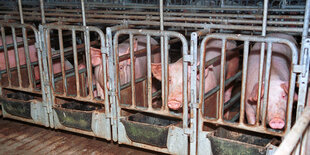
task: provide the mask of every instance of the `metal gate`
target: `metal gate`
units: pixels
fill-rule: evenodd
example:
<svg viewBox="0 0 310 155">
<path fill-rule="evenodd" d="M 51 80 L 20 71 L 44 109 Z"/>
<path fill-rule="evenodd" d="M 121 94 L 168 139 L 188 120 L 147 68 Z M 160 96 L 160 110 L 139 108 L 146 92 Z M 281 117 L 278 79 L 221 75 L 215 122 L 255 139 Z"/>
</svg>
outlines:
<svg viewBox="0 0 310 155">
<path fill-rule="evenodd" d="M 118 132 L 113 132 L 113 136 L 117 137 L 120 144 L 126 144 L 160 152 L 175 154 L 187 154 L 190 148 L 190 154 L 195 154 L 195 147 L 188 148 L 188 139 L 190 136 L 190 143 L 194 143 L 195 146 L 193 123 L 196 123 L 188 112 L 188 100 L 187 96 L 189 92 L 183 91 L 183 101 L 184 105 L 181 112 L 169 110 L 167 103 L 169 86 L 168 85 L 168 66 L 169 38 L 178 38 L 182 43 L 182 53 L 184 57 L 182 62 L 183 70 L 183 76 L 181 77 L 183 81 L 188 81 L 188 67 L 193 64 L 192 54 L 188 54 L 188 45 L 185 37 L 181 34 L 176 32 L 168 31 L 142 30 L 128 29 L 124 29 L 116 32 L 113 39 L 115 61 L 116 65 L 115 70 L 115 80 L 116 92 L 112 92 L 116 100 L 117 118 L 117 126 Z M 152 91 L 152 78 L 151 71 L 152 55 L 159 46 L 155 45 L 151 46 L 152 37 L 161 37 L 161 72 L 162 76 L 161 85 L 161 90 Z M 127 67 L 130 67 L 130 77 L 127 83 L 122 82 L 124 76 L 120 77 L 119 69 L 121 61 L 123 63 L 127 57 L 129 63 Z M 129 53 L 120 56 L 119 50 L 119 38 L 122 36 L 129 36 Z M 136 61 L 141 55 L 146 57 L 146 74 L 140 78 L 135 76 L 142 66 L 135 66 Z M 146 48 L 136 51 L 135 46 L 140 42 L 135 40 L 136 35 L 145 37 L 144 43 L 146 42 Z M 153 99 L 161 93 L 162 102 L 154 105 Z M 188 86 L 187 82 L 183 82 L 183 90 L 188 90 Z"/>
<path fill-rule="evenodd" d="M 102 86 L 103 88 L 97 85 L 96 80 L 103 80 L 104 84 L 108 82 L 107 65 L 108 51 L 105 45 L 105 37 L 103 32 L 98 28 L 90 26 L 51 25 L 40 26 L 41 37 L 44 38 L 43 48 L 46 55 L 49 73 L 48 75 L 49 85 L 46 86 L 52 91 L 49 97 L 50 104 L 53 109 L 53 121 L 55 128 L 71 131 L 102 138 L 109 140 L 111 139 L 111 113 L 108 95 L 109 91 L 107 85 Z M 91 52 L 97 44 L 100 46 L 99 54 L 97 54 L 103 69 L 101 73 L 103 75 L 102 79 L 93 79 L 92 63 Z M 61 71 L 59 74 L 55 74 L 55 67 L 57 64 L 61 64 Z M 51 40 L 51 35 L 56 34 L 56 42 Z M 84 52 L 85 52 L 85 57 L 78 54 Z M 94 84 L 96 83 L 97 92 L 95 92 Z M 74 65 L 70 65 L 70 58 Z M 79 38 L 76 36 L 80 35 L 84 37 Z M 102 96 L 98 95 L 101 90 Z M 91 37 L 97 39 L 91 40 Z M 78 61 L 82 59 L 82 63 Z"/>
<path fill-rule="evenodd" d="M 217 141 L 221 141 L 221 144 L 226 145 L 226 148 L 231 147 L 230 152 L 239 151 L 238 148 L 245 144 L 235 140 L 234 138 L 238 137 L 238 133 L 234 132 L 227 134 L 228 137 L 216 137 L 216 134 L 223 133 L 226 131 L 226 127 L 234 129 L 243 129 L 247 135 L 251 132 L 277 136 L 283 136 L 290 131 L 292 119 L 293 101 L 296 77 L 296 73 L 300 73 L 297 63 L 298 58 L 296 45 L 289 40 L 280 38 L 242 35 L 228 34 L 209 34 L 202 40 L 200 48 L 200 60 L 201 64 L 199 70 L 200 81 L 199 82 L 199 101 L 200 109 L 198 109 L 198 150 L 198 154 L 201 154 L 212 145 L 212 149 L 216 149 L 220 145 Z M 257 107 L 261 107 L 255 111 L 256 117 L 256 123 L 252 125 L 247 124 L 245 121 L 245 100 L 247 72 L 247 68 L 250 44 L 258 42 L 262 45 L 260 52 L 259 77 L 259 92 L 263 91 L 268 92 L 270 84 L 271 59 L 273 43 L 279 43 L 287 45 L 291 51 L 291 61 L 289 74 L 289 86 L 286 113 L 286 121 L 284 130 L 277 130 L 266 127 L 266 116 L 268 112 L 267 107 L 267 99 L 268 95 L 264 95 L 261 100 L 261 93 L 258 94 L 258 98 Z M 218 39 L 221 41 L 220 54 L 217 59 L 220 63 L 220 80 L 219 85 L 207 92 L 204 91 L 205 80 L 202 76 L 206 68 L 215 62 L 216 58 L 206 62 L 204 61 L 206 56 L 204 47 L 213 39 Z M 229 55 L 233 52 L 238 52 L 238 50 L 243 48 L 242 73 L 238 72 L 233 76 L 226 80 L 225 79 L 225 64 Z M 241 93 L 237 93 L 228 101 L 224 104 L 224 96 L 225 88 L 233 81 L 237 80 L 242 75 L 241 84 Z M 229 119 L 224 116 L 224 112 L 236 102 L 237 102 L 240 97 L 240 112 Z M 252 147 L 251 153 L 265 152 L 266 148 L 263 147 L 269 147 L 266 151 L 273 151 L 273 145 L 269 145 L 267 146 Z M 217 126 L 223 126 L 224 130 L 216 131 L 204 128 L 204 124 L 211 124 Z M 241 42 L 241 44 L 233 49 L 227 49 L 228 43 L 230 40 Z M 205 108 L 206 106 L 215 108 L 216 112 L 213 116 L 207 116 L 206 112 L 211 110 Z M 208 98 L 212 97 L 212 95 L 215 95 L 215 102 L 208 102 Z M 266 57 L 266 66 L 263 67 L 264 59 Z M 267 49 L 266 55 L 264 49 Z M 222 148 L 221 152 L 226 150 Z M 225 138 L 231 139 L 226 141 Z M 263 70 L 267 71 L 264 74 Z"/>
<path fill-rule="evenodd" d="M 0 23 L 1 29 L 1 68 L 1 88 L 0 86 L 2 108 L 3 116 L 27 122 L 43 125 L 47 127 L 50 125 L 48 119 L 48 112 L 45 93 L 43 76 L 44 74 L 42 66 L 42 56 L 39 47 L 39 33 L 37 29 L 31 25 L 27 24 L 4 23 Z"/>
</svg>

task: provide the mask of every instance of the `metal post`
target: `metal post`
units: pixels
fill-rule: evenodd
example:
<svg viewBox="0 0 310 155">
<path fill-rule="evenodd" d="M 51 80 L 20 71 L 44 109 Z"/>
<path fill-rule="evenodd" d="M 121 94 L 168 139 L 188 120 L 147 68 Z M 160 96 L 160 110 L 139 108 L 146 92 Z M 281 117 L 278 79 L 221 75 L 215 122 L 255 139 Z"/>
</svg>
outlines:
<svg viewBox="0 0 310 155">
<path fill-rule="evenodd" d="M 44 0 L 40 0 L 41 16 L 42 24 L 45 24 L 46 22 L 45 17 L 44 4 Z"/>
</svg>

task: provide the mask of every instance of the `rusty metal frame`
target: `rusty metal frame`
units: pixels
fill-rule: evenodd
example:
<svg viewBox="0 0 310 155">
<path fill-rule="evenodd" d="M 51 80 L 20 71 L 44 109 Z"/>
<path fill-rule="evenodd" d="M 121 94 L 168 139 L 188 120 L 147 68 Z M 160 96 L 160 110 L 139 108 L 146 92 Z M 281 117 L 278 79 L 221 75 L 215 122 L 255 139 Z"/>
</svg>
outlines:
<svg viewBox="0 0 310 155">
<path fill-rule="evenodd" d="M 269 134 L 278 136 L 282 136 L 290 130 L 291 123 L 292 107 L 296 76 L 296 72 L 293 71 L 294 66 L 297 65 L 297 61 L 298 57 L 297 52 L 298 51 L 295 44 L 285 39 L 282 39 L 270 37 L 264 37 L 243 35 L 225 34 L 212 34 L 206 36 L 202 41 L 201 47 L 205 46 L 209 39 L 219 39 L 225 42 L 228 40 L 236 40 L 245 42 L 243 62 L 242 79 L 241 101 L 240 108 L 240 119 L 238 123 L 233 123 L 225 121 L 222 117 L 221 113 L 218 114 L 218 119 L 209 119 L 203 117 L 201 109 L 199 110 L 198 121 L 199 131 L 202 130 L 202 123 L 205 122 L 237 128 L 256 132 Z M 270 64 L 269 60 L 271 56 L 271 47 L 272 43 L 282 43 L 287 45 L 291 48 L 292 52 L 291 68 L 290 75 L 290 86 L 288 98 L 287 119 L 287 124 L 284 132 L 280 132 L 271 130 L 266 128 L 264 119 L 262 125 L 257 124 L 252 126 L 246 125 L 244 122 L 244 110 L 245 102 L 244 104 L 245 89 L 246 85 L 245 84 L 247 68 L 247 63 L 249 48 L 249 42 L 264 42 L 268 44 L 267 53 L 267 63 L 266 68 L 264 88 L 265 92 L 268 92 Z M 222 98 L 221 102 L 218 105 L 218 112 L 223 111 L 223 103 L 224 81 L 223 76 L 221 76 L 220 89 L 220 98 Z M 204 85 L 204 80 L 201 80 L 199 86 L 199 104 L 202 105 L 204 104 L 204 91 L 202 86 Z M 263 101 L 263 111 L 265 111 L 262 117 L 266 119 L 267 95 L 264 95 Z M 200 61 L 204 63 L 205 54 L 203 48 L 201 48 L 200 55 L 201 53 Z M 223 62 L 225 55 L 225 44 L 223 44 L 222 49 L 221 59 Z M 203 79 L 202 74 L 204 70 L 205 65 L 204 64 L 200 66 L 200 79 Z M 223 66 L 221 69 L 221 75 L 225 75 L 223 73 Z M 260 110 L 257 110 L 259 115 Z M 260 76 L 264 76 L 261 73 Z"/>
<path fill-rule="evenodd" d="M 11 28 L 13 37 L 13 43 L 15 53 L 16 67 L 14 68 L 9 68 L 9 64 L 6 60 L 5 66 L 6 64 L 6 70 L 1 73 L 8 73 L 8 86 L 0 86 L 1 92 L 1 96 L 4 89 L 16 90 L 33 93 L 33 94 L 37 94 L 42 96 L 42 101 L 37 101 L 35 100 L 31 101 L 31 114 L 32 120 L 27 119 L 15 116 L 9 114 L 2 108 L 3 112 L 3 116 L 19 120 L 42 125 L 47 126 L 47 127 L 51 125 L 48 121 L 48 106 L 46 92 L 44 85 L 45 85 L 44 76 L 43 78 L 44 72 L 42 60 L 42 55 L 40 47 L 40 40 L 39 31 L 33 26 L 28 24 L 6 23 L 0 23 L 1 31 L 1 38 L 3 42 L 2 46 L 4 50 L 4 54 L 7 61 L 8 59 L 8 52 L 6 40 L 5 27 Z M 19 62 L 18 50 L 16 34 L 15 32 L 16 28 L 22 29 L 23 33 L 23 47 L 25 50 L 26 61 L 26 65 L 21 66 Z M 27 30 L 33 31 L 35 39 L 35 44 L 34 44 L 38 58 L 38 62 L 30 62 L 29 49 L 27 34 Z M 21 84 L 23 79 L 21 77 L 21 73 L 20 71 L 21 67 L 26 67 L 28 72 L 28 76 L 29 86 L 24 88 Z M 37 88 L 36 83 L 31 68 L 38 63 L 40 77 L 40 81 L 39 83 L 41 88 Z M 11 80 L 11 69 L 16 70 L 17 68 L 18 80 L 19 86 L 13 86 Z"/>
<path fill-rule="evenodd" d="M 164 44 L 161 44 L 161 56 L 162 68 L 162 97 L 163 103 L 161 109 L 152 109 L 152 92 L 151 87 L 147 89 L 148 94 L 147 99 L 148 108 L 140 107 L 136 106 L 135 101 L 135 93 L 132 93 L 132 102 L 131 106 L 120 105 L 120 96 L 116 93 L 115 93 L 117 97 L 116 102 L 117 107 L 118 135 L 118 139 L 119 143 L 123 143 L 156 151 L 167 153 L 173 153 L 174 151 L 178 151 L 183 154 L 187 154 L 187 146 L 183 146 L 186 142 L 180 142 L 177 148 L 183 149 L 182 150 L 175 150 L 171 152 L 172 147 L 168 148 L 159 148 L 145 144 L 130 142 L 123 136 L 125 133 L 122 123 L 120 123 L 120 119 L 126 117 L 121 115 L 121 109 L 128 109 L 140 112 L 144 112 L 176 118 L 182 119 L 183 123 L 183 129 L 181 134 L 195 136 L 191 134 L 194 129 L 188 127 L 188 106 L 187 91 L 183 91 L 183 103 L 185 103 L 183 107 L 183 114 L 172 113 L 168 108 L 167 101 L 168 95 L 164 92 L 168 92 L 168 37 L 175 37 L 180 39 L 182 43 L 183 51 L 183 56 L 189 58 L 193 56 L 188 52 L 188 46 L 187 41 L 183 35 L 179 33 L 170 31 L 143 30 L 131 29 L 124 29 L 116 32 L 113 39 L 114 51 L 114 59 L 116 66 L 114 70 L 116 73 L 115 82 L 116 90 L 120 92 L 119 79 L 118 68 L 119 68 L 118 41 L 119 36 L 124 35 L 129 35 L 130 41 L 130 58 L 132 62 L 134 56 L 133 45 L 133 35 L 143 35 L 147 37 L 147 77 L 146 77 L 148 85 L 151 86 L 152 80 L 151 77 L 151 45 L 150 40 L 151 36 L 162 37 Z M 192 61 L 183 60 L 183 81 L 187 81 L 187 72 L 188 74 L 187 66 L 192 65 Z M 131 80 L 131 86 L 134 92 L 135 87 L 135 83 L 141 79 Z M 135 72 L 134 67 L 131 67 L 131 79 L 135 79 L 134 72 Z M 187 90 L 187 82 L 183 82 L 183 90 Z M 173 128 L 176 130 L 179 130 L 178 126 Z M 172 146 L 177 146 L 174 144 L 166 144 Z"/>
<path fill-rule="evenodd" d="M 106 85 L 104 87 L 104 100 L 99 100 L 95 98 L 93 93 L 92 76 L 93 76 L 92 69 L 90 54 L 90 31 L 98 34 L 100 40 L 102 59 L 103 66 L 104 82 L 107 83 L 107 63 L 108 51 L 106 47 L 105 35 L 99 28 L 90 26 L 84 26 L 62 25 L 42 25 L 41 28 L 44 39 L 45 48 L 45 52 L 47 60 L 48 72 L 49 85 L 47 85 L 51 91 L 50 101 L 51 103 L 51 109 L 54 106 L 56 97 L 64 98 L 69 99 L 73 99 L 77 101 L 90 102 L 98 104 L 103 104 L 105 108 L 104 114 L 95 112 L 93 118 L 99 121 L 103 118 L 109 119 L 108 124 L 104 124 L 108 127 L 107 128 L 111 127 L 110 123 L 111 113 L 109 99 L 109 91 Z M 53 74 L 52 69 L 52 58 L 53 58 L 51 49 L 50 36 L 49 34 L 52 29 L 58 31 L 59 37 L 60 45 L 62 44 L 62 31 L 67 30 L 72 32 L 72 36 L 74 67 L 74 71 L 76 83 L 76 96 L 70 96 L 66 93 L 67 91 L 66 79 L 67 75 L 64 68 L 64 47 L 60 46 L 60 55 L 62 66 L 62 70 L 63 86 L 64 92 L 61 94 L 54 92 L 55 83 Z M 84 33 L 85 41 L 86 62 L 86 66 L 88 85 L 87 85 L 89 93 L 87 96 L 80 96 L 79 77 L 79 73 L 77 60 L 77 56 L 76 35 L 75 35 L 77 31 Z M 111 138 L 111 130 L 95 131 L 99 133 L 92 132 L 88 132 L 77 129 L 60 126 L 57 122 L 54 122 L 56 128 L 59 128 L 74 132 L 76 132 L 93 136 L 98 136 L 110 140 Z M 55 111 L 54 113 L 54 121 L 57 120 Z M 101 133 L 99 132 L 109 132 L 107 133 Z"/>
</svg>

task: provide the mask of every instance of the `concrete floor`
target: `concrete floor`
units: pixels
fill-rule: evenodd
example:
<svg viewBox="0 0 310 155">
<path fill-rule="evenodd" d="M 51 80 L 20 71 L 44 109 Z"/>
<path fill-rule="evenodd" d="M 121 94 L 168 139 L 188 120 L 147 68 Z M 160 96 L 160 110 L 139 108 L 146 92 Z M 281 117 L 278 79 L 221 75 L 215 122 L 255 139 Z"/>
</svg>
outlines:
<svg viewBox="0 0 310 155">
<path fill-rule="evenodd" d="M 0 118 L 0 154 L 6 155 L 21 154 L 37 155 L 54 154 L 72 154 L 76 155 L 81 154 L 89 154 L 94 155 L 98 154 L 103 155 L 148 155 L 161 154 L 159 153 L 140 149 L 135 147 L 131 147 L 126 145 L 120 145 L 101 139 L 69 132 L 58 130 L 54 130 L 31 124 L 8 119 Z"/>
</svg>

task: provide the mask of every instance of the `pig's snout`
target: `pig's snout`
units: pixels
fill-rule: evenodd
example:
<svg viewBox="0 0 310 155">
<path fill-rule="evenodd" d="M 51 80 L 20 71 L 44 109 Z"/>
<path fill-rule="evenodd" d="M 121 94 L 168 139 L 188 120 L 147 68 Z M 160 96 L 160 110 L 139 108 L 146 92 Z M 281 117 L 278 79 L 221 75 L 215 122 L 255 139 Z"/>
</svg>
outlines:
<svg viewBox="0 0 310 155">
<path fill-rule="evenodd" d="M 274 129 L 282 129 L 285 125 L 285 121 L 282 119 L 277 117 L 270 120 L 272 121 L 269 122 L 269 126 Z"/>
<path fill-rule="evenodd" d="M 168 101 L 168 106 L 170 109 L 177 110 L 181 108 L 182 107 L 182 103 L 179 101 L 175 100 L 172 100 Z"/>
</svg>

